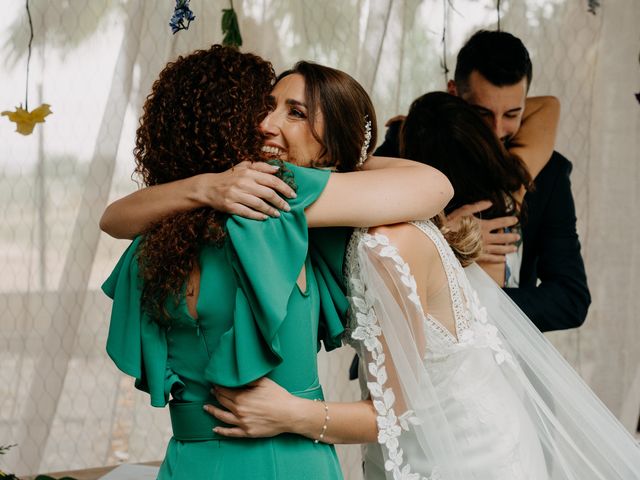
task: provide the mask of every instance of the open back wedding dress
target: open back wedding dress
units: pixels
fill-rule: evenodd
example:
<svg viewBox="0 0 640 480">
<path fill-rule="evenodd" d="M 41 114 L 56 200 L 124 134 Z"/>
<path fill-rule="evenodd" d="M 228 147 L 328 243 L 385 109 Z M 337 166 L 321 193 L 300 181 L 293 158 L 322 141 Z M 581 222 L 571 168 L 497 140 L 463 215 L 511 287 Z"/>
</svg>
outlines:
<svg viewBox="0 0 640 480">
<path fill-rule="evenodd" d="M 493 480 L 626 479 L 640 478 L 640 447 L 538 330 L 484 272 L 475 265 L 463 269 L 437 227 L 429 221 L 412 223 L 418 232 L 415 249 L 435 248 L 444 285 L 426 301 L 430 311 L 424 312 L 414 276 L 397 248 L 384 235 L 355 231 L 347 252 L 346 268 L 351 306 L 348 334 L 361 359 L 360 379 L 364 397 L 371 397 L 378 416 L 378 443 L 364 446 L 365 479 Z M 445 328 L 444 324 L 455 325 L 455 331 Z"/>
</svg>

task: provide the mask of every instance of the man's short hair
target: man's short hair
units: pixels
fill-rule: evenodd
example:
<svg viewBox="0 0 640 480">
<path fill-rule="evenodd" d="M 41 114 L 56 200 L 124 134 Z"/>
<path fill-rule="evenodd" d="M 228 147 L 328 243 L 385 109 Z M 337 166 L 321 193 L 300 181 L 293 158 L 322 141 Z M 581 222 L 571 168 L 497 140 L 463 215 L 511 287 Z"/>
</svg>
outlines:
<svg viewBox="0 0 640 480">
<path fill-rule="evenodd" d="M 460 50 L 458 54 L 454 78 L 459 93 L 463 93 L 468 87 L 469 78 L 472 71 L 476 70 L 491 83 L 497 86 L 507 86 L 519 83 L 525 75 L 527 79 L 527 90 L 531 82 L 532 74 L 532 66 L 528 51 L 520 39 L 509 33 L 501 31 L 480 30 L 473 35 Z"/>
</svg>

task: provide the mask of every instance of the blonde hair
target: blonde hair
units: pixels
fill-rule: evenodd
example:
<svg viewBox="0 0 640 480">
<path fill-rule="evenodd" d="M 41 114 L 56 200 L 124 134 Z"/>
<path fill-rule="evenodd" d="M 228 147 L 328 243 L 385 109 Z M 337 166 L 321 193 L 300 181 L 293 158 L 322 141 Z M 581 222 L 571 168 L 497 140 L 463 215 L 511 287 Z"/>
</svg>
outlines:
<svg viewBox="0 0 640 480">
<path fill-rule="evenodd" d="M 439 214 L 431 219 L 431 220 L 440 230 L 452 249 L 456 257 L 464 268 L 474 262 L 480 255 L 482 248 L 482 238 L 480 225 L 474 216 L 467 216 L 461 217 L 458 224 L 454 230 L 446 224 L 446 218 L 443 212 Z"/>
</svg>

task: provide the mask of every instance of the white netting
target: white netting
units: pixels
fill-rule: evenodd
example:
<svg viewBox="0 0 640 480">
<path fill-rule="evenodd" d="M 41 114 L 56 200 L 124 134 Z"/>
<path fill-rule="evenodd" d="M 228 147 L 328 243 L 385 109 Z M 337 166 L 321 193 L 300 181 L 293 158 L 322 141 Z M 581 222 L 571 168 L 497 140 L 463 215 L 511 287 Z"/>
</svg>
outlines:
<svg viewBox="0 0 640 480">
<path fill-rule="evenodd" d="M 98 288 L 127 244 L 100 234 L 97 223 L 106 203 L 137 188 L 131 180 L 133 139 L 141 106 L 158 72 L 170 58 L 221 40 L 221 9 L 229 7 L 226 0 L 191 0 L 196 17 L 189 30 L 172 36 L 168 24 L 174 1 L 102 0 L 69 0 L 62 2 L 31 1 L 35 37 L 31 62 L 29 108 L 48 102 L 54 113 L 29 136 L 17 135 L 6 117 L 0 117 L 0 219 L 0 444 L 20 443 L 1 459 L 0 468 L 24 474 L 161 458 L 169 432 L 168 411 L 149 408 L 147 396 L 133 390 L 131 380 L 120 375 L 104 353 L 110 303 Z M 502 28 L 521 37 L 531 52 L 534 65 L 532 92 L 558 95 L 564 108 L 557 148 L 574 162 L 573 186 L 578 208 L 579 224 L 594 301 L 586 327 L 558 337 L 558 343 L 601 397 L 630 429 L 637 418 L 640 399 L 638 296 L 633 293 L 638 287 L 640 230 L 635 221 L 638 205 L 640 107 L 632 96 L 640 87 L 638 60 L 640 5 L 636 0 L 603 1 L 596 17 L 588 13 L 586 0 L 502 1 Z M 278 72 L 303 58 L 341 68 L 355 76 L 373 95 L 380 127 L 388 117 L 407 110 L 411 100 L 426 91 L 445 88 L 441 37 L 447 4 L 447 65 L 453 74 L 456 52 L 473 30 L 480 27 L 495 28 L 496 14 L 494 0 L 302 0 L 235 0 L 245 47 L 272 61 Z M 11 110 L 24 99 L 28 23 L 23 3 L 9 2 L 0 18 L 0 44 L 3 68 L 0 77 L 0 110 Z M 321 372 L 329 399 L 358 399 L 357 385 L 345 381 L 351 353 L 345 348 L 339 354 L 322 355 Z M 338 447 L 347 479 L 359 478 L 359 447 Z"/>
</svg>

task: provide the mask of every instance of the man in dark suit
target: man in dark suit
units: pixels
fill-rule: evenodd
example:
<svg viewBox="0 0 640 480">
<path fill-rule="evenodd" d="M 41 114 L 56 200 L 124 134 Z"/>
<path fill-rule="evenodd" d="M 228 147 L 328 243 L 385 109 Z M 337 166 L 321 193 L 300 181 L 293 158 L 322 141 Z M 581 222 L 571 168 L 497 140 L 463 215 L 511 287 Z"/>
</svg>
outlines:
<svg viewBox="0 0 640 480">
<path fill-rule="evenodd" d="M 533 190 L 526 193 L 524 200 L 527 215 L 522 223 L 521 248 L 513 246 L 520 237 L 509 229 L 518 221 L 510 217 L 487 220 L 480 219 L 483 233 L 483 253 L 479 263 L 485 267 L 506 264 L 509 256 L 517 270 L 504 282 L 505 291 L 542 332 L 579 327 L 584 322 L 591 300 L 577 232 L 575 206 L 570 183 L 571 163 L 555 150 L 546 164 L 539 172 L 531 172 L 535 177 Z M 507 32 L 479 31 L 471 37 L 459 52 L 454 79 L 447 84 L 449 93 L 459 96 L 475 107 L 509 149 L 521 147 L 512 141 L 518 132 L 525 112 L 526 96 L 531 80 L 532 68 L 528 52 L 520 40 Z M 383 156 L 400 156 L 399 135 L 403 116 L 390 120 L 384 143 L 374 153 Z M 468 205 L 449 215 L 480 214 L 482 206 Z M 350 369 L 350 378 L 357 378 L 357 356 Z M 519 149 L 518 154 L 529 153 Z"/>
<path fill-rule="evenodd" d="M 553 152 L 550 159 L 535 178 L 534 189 L 524 196 L 526 215 L 522 225 L 522 253 L 515 263 L 519 265 L 519 277 L 516 282 L 507 283 L 505 290 L 541 331 L 559 330 L 578 327 L 584 322 L 590 302 L 590 296 L 576 228 L 575 206 L 570 186 L 571 163 L 558 152 Z M 449 82 L 448 92 L 463 98 L 477 109 L 508 148 L 513 148 L 512 140 L 519 130 L 524 112 L 525 99 L 531 79 L 531 64 L 527 50 L 520 40 L 507 32 L 479 31 L 471 37 L 459 52 L 454 79 Z M 488 220 L 479 220 L 483 225 L 483 256 L 480 263 L 504 263 L 513 249 L 514 234 L 504 232 L 502 227 L 509 227 L 509 218 Z M 376 155 L 399 156 L 398 137 L 401 122 L 394 122 L 390 126 L 383 144 L 376 150 Z M 467 206 L 466 213 L 473 212 L 473 206 Z"/>
</svg>

